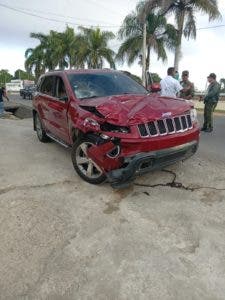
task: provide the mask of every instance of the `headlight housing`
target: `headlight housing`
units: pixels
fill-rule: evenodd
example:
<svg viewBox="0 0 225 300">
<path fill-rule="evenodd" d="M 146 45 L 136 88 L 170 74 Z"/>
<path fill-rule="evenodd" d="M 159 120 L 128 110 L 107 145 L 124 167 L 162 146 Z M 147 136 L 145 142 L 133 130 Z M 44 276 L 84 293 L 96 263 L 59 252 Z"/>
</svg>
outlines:
<svg viewBox="0 0 225 300">
<path fill-rule="evenodd" d="M 125 126 L 120 126 L 108 123 L 105 123 L 100 125 L 102 131 L 108 132 L 123 133 L 125 134 L 130 133 L 130 128 Z"/>
<path fill-rule="evenodd" d="M 83 121 L 85 122 L 83 123 L 86 128 L 97 130 L 99 131 L 100 130 L 100 126 L 98 122 L 95 120 L 91 118 L 87 118 Z"/>
<path fill-rule="evenodd" d="M 197 110 L 193 108 L 193 109 L 190 110 L 190 115 L 192 123 L 197 122 Z"/>
</svg>

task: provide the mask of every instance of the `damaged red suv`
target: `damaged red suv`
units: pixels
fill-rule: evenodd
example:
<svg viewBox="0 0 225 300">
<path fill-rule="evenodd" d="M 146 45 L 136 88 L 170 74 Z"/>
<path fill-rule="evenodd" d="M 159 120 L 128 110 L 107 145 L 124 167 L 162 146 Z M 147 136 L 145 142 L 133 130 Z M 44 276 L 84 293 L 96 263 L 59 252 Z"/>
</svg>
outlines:
<svg viewBox="0 0 225 300">
<path fill-rule="evenodd" d="M 52 140 L 56 141 L 65 146 L 72 148 L 71 154 L 74 167 L 79 176 L 89 183 L 96 184 L 101 183 L 107 179 L 113 187 L 125 186 L 138 175 L 156 169 L 161 168 L 187 158 L 194 154 L 198 148 L 199 136 L 199 127 L 195 110 L 192 103 L 181 99 L 175 99 L 167 97 L 162 97 L 158 94 L 149 92 L 145 88 L 123 73 L 110 70 L 70 70 L 49 72 L 40 77 L 36 95 L 33 100 L 33 110 L 34 128 L 40 141 L 45 142 Z"/>
</svg>

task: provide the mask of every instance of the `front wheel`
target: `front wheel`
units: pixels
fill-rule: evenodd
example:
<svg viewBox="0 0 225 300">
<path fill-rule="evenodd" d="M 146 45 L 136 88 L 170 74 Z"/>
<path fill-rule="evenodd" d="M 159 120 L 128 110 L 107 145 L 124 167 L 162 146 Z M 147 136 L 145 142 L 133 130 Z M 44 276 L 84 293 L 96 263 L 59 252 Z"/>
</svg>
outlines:
<svg viewBox="0 0 225 300">
<path fill-rule="evenodd" d="M 106 180 L 106 176 L 103 172 L 93 160 L 88 157 L 87 150 L 89 148 L 96 143 L 95 138 L 93 137 L 85 137 L 76 141 L 73 146 L 71 155 L 74 168 L 80 177 L 86 181 L 87 182 L 93 184 L 99 184 L 105 181 Z"/>
<path fill-rule="evenodd" d="M 37 112 L 35 115 L 35 125 L 37 136 L 40 141 L 44 143 L 49 142 L 49 140 L 48 136 L 47 136 L 42 124 L 39 116 Z"/>
</svg>

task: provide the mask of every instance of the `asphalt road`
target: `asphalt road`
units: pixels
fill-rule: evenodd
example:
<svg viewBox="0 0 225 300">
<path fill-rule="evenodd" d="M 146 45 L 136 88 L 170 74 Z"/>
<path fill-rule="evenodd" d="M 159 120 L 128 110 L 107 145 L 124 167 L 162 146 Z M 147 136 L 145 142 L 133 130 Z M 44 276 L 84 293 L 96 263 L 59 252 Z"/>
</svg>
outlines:
<svg viewBox="0 0 225 300">
<path fill-rule="evenodd" d="M 225 210 L 225 202 L 224 117 L 216 117 L 215 131 L 211 134 L 202 133 L 199 152 L 189 160 L 167 168 L 168 172 L 154 172 L 138 178 L 132 186 L 125 190 L 114 190 L 106 183 L 99 186 L 90 185 L 81 180 L 74 172 L 70 157 L 70 151 L 53 142 L 45 144 L 40 143 L 32 129 L 32 119 L 20 120 L 12 117 L 8 119 L 0 119 L 0 135 L 1 139 L 0 158 L 0 300 L 15 300 L 45 299 L 56 300 L 92 299 L 105 300 L 148 300 L 220 300 L 225 298 L 225 224 L 224 220 Z M 171 184 L 174 179 L 177 184 Z"/>
<path fill-rule="evenodd" d="M 200 147 L 202 155 L 209 158 L 214 160 L 221 161 L 221 163 L 225 163 L 225 115 L 217 114 L 214 117 L 214 130 L 212 133 L 208 133 L 202 132 L 201 134 Z M 199 112 L 199 121 L 201 125 L 203 122 L 203 114 Z"/>
</svg>

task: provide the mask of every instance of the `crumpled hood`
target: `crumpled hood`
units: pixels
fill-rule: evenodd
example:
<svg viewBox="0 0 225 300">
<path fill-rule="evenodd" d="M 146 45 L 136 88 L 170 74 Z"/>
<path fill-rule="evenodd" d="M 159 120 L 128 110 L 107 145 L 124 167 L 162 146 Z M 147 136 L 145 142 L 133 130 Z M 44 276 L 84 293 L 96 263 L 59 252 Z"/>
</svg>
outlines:
<svg viewBox="0 0 225 300">
<path fill-rule="evenodd" d="M 180 99 L 166 97 L 162 97 L 157 94 L 151 94 L 149 95 L 127 95 L 113 96 L 101 98 L 91 99 L 82 100 L 82 106 L 95 107 L 106 119 L 110 123 L 123 126 L 131 125 L 135 125 L 152 121 L 162 118 L 164 114 L 171 113 L 171 116 L 174 116 L 182 114 L 190 109 L 194 105 L 192 104 Z"/>
</svg>

